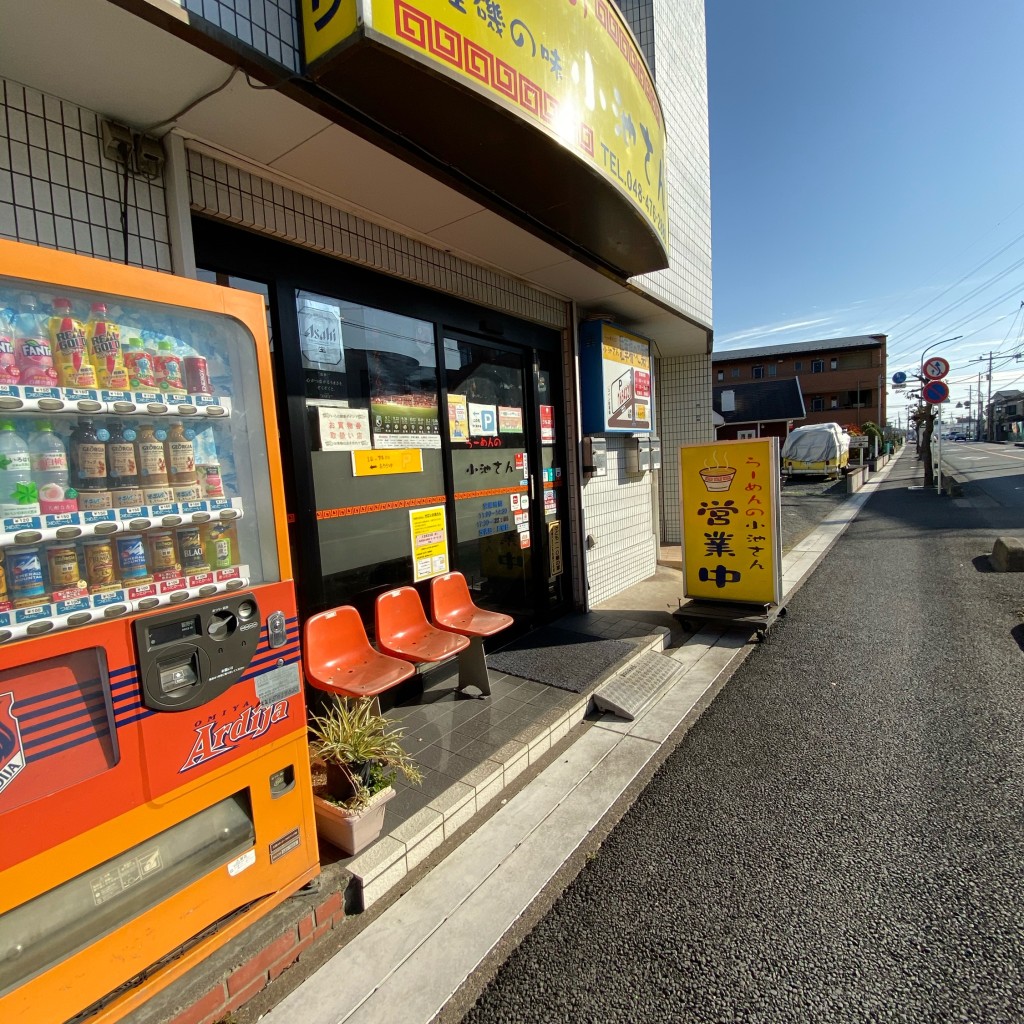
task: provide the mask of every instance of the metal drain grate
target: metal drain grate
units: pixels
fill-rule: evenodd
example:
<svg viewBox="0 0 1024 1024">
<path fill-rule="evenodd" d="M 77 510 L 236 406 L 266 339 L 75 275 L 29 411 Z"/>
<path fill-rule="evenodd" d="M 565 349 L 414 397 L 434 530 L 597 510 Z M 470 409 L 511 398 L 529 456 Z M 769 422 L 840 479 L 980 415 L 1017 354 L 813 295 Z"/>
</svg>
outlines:
<svg viewBox="0 0 1024 1024">
<path fill-rule="evenodd" d="M 616 674 L 594 692 L 593 699 L 597 708 L 628 720 L 633 720 L 658 691 L 683 671 L 682 667 L 670 657 L 654 652 L 646 652 Z"/>
</svg>

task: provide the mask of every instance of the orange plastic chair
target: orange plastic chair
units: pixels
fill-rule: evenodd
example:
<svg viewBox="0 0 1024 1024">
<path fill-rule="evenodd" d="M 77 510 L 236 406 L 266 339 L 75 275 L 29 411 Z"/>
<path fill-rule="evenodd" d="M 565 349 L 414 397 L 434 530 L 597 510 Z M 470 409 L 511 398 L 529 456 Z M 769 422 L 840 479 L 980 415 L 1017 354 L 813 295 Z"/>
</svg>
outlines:
<svg viewBox="0 0 1024 1024">
<path fill-rule="evenodd" d="M 419 664 L 434 664 L 457 655 L 469 646 L 469 640 L 465 637 L 435 628 L 427 620 L 417 591 L 411 585 L 386 592 L 378 596 L 375 608 L 376 631 L 378 646 L 387 654 Z"/>
<path fill-rule="evenodd" d="M 314 615 L 305 623 L 304 644 L 304 658 L 307 677 L 313 687 L 345 697 L 359 697 L 376 696 L 409 678 L 415 673 L 415 666 L 410 662 L 379 653 L 369 642 L 359 614 L 353 606 L 343 606 Z"/>
<path fill-rule="evenodd" d="M 451 572 L 431 579 L 432 620 L 438 628 L 470 638 L 470 647 L 460 657 L 460 689 L 468 685 L 475 685 L 486 695 L 490 694 L 489 678 L 482 638 L 494 635 L 513 624 L 513 618 L 507 614 L 480 609 L 473 601 L 463 573 Z"/>
</svg>

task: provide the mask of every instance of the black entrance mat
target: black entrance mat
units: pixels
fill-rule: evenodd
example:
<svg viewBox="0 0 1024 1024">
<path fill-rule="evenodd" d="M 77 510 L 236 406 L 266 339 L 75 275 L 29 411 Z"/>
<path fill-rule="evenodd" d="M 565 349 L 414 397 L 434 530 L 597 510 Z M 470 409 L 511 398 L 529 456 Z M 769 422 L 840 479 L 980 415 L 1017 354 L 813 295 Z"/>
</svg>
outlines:
<svg viewBox="0 0 1024 1024">
<path fill-rule="evenodd" d="M 539 682 L 576 693 L 583 693 L 617 663 L 624 660 L 635 651 L 633 645 L 621 641 L 605 639 L 554 627 L 546 627 L 535 631 L 487 658 L 489 667 L 496 671 Z"/>
</svg>

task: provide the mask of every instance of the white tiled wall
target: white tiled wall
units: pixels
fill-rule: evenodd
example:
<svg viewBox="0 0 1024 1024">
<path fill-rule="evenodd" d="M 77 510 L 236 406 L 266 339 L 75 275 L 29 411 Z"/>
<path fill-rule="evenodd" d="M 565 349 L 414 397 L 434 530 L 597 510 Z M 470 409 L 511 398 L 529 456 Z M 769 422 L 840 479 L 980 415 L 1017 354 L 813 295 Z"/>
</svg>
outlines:
<svg viewBox="0 0 1024 1024">
<path fill-rule="evenodd" d="M 667 136 L 667 189 L 669 210 L 670 268 L 634 279 L 633 283 L 656 295 L 705 324 L 712 324 L 710 190 L 710 171 L 704 0 L 620 0 L 619 4 L 653 70 L 665 120 Z"/>
<path fill-rule="evenodd" d="M 126 183 L 122 167 L 101 154 L 100 116 L 94 112 L 7 80 L 0 79 L 0 237 L 170 272 L 171 260 L 163 181 L 129 174 Z M 127 216 L 128 237 L 127 260 L 124 247 L 123 208 Z"/>
<path fill-rule="evenodd" d="M 713 441 L 715 436 L 712 415 L 711 357 L 705 354 L 659 360 L 656 369 L 656 382 L 662 444 L 662 469 L 660 473 L 661 544 L 674 545 L 681 543 L 679 512 L 681 502 L 679 458 L 679 446 L 685 443 Z"/>
<path fill-rule="evenodd" d="M 627 470 L 626 438 L 612 435 L 607 438 L 607 455 L 608 471 L 606 477 L 591 477 L 583 488 L 584 534 L 594 542 L 587 552 L 588 598 L 591 607 L 630 586 L 652 576 L 656 569 L 657 549 L 652 506 L 652 482 L 650 473 L 632 473 Z"/>
</svg>

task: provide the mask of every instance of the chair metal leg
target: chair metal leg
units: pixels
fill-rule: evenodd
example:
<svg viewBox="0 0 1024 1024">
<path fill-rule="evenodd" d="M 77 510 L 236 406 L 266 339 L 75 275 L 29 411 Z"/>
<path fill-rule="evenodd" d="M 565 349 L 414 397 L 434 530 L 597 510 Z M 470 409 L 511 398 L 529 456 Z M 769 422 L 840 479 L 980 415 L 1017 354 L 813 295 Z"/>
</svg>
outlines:
<svg viewBox="0 0 1024 1024">
<path fill-rule="evenodd" d="M 458 654 L 459 675 L 458 688 L 461 692 L 468 686 L 474 686 L 479 689 L 483 696 L 491 696 L 489 676 L 485 658 L 483 639 L 479 637 L 470 637 L 470 645 Z"/>
</svg>

